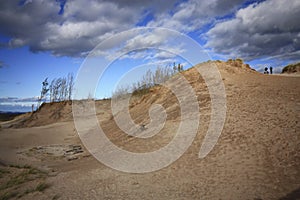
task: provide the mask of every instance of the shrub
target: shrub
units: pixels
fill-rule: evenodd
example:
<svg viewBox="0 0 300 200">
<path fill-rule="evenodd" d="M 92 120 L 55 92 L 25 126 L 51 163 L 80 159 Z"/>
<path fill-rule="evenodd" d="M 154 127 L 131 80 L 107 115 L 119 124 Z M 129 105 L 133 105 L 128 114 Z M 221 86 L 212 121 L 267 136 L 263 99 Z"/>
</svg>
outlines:
<svg viewBox="0 0 300 200">
<path fill-rule="evenodd" d="M 37 185 L 36 190 L 37 191 L 43 192 L 44 190 L 50 187 L 50 185 L 46 183 L 41 183 Z"/>
<path fill-rule="evenodd" d="M 119 87 L 113 92 L 112 97 L 115 98 L 119 98 L 124 97 L 129 94 L 131 93 L 134 95 L 143 95 L 149 92 L 149 89 L 154 86 L 165 82 L 168 80 L 178 71 L 178 72 L 184 68 L 179 63 L 180 69 L 176 70 L 174 67 L 173 69 L 168 66 L 162 67 L 158 67 L 154 70 L 156 71 L 148 70 L 143 76 L 140 81 L 138 81 L 130 86 L 121 86 Z"/>
</svg>

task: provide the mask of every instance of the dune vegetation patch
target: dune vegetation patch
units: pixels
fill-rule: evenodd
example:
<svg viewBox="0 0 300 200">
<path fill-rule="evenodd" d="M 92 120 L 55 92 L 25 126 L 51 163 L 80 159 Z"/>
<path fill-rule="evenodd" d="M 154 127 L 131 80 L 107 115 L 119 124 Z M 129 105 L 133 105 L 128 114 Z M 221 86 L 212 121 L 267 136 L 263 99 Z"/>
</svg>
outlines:
<svg viewBox="0 0 300 200">
<path fill-rule="evenodd" d="M 0 200 L 5 200 L 13 198 L 20 198 L 30 193 L 38 192 L 42 192 L 51 186 L 45 180 L 48 174 L 48 173 L 28 165 L 20 166 L 22 165 L 11 165 L 9 166 L 2 166 L 0 169 Z"/>
<path fill-rule="evenodd" d="M 296 73 L 300 73 L 300 63 L 294 63 L 296 64 L 291 64 L 286 66 L 282 69 L 282 73 L 288 73 L 286 74 Z"/>
</svg>

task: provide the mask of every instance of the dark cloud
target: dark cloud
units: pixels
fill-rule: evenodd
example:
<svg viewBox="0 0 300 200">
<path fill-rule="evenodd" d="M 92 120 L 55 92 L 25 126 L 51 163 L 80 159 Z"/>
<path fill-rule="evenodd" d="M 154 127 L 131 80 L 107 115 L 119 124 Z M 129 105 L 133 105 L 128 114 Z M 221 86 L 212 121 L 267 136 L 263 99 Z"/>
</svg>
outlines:
<svg viewBox="0 0 300 200">
<path fill-rule="evenodd" d="M 109 36 L 109 33 L 126 27 L 126 20 L 130 21 L 131 16 L 126 16 L 126 11 L 118 10 L 117 7 L 110 3 L 99 3 L 95 0 L 88 3 L 81 1 L 71 1 L 66 4 L 62 12 L 61 2 L 49 1 L 33 1 L 23 5 L 18 5 L 16 1 L 6 1 L 1 8 L 0 15 L 1 33 L 12 38 L 7 45 L 10 47 L 18 47 L 28 45 L 33 52 L 44 51 L 49 51 L 55 55 L 62 56 L 62 55 L 75 56 L 80 56 L 82 52 L 88 51 L 103 38 Z M 127 15 L 132 15 L 129 11 Z"/>
<path fill-rule="evenodd" d="M 104 0 L 107 2 L 112 2 L 118 5 L 118 7 L 123 8 L 129 7 L 134 9 L 145 10 L 151 10 L 154 14 L 157 13 L 163 12 L 167 10 L 172 10 L 174 7 L 176 5 L 183 1 L 179 0 L 165 0 L 163 4 L 161 0 L 150 0 L 152 1 L 146 0 Z"/>
<path fill-rule="evenodd" d="M 284 59 L 297 60 L 300 56 L 300 24 L 298 18 L 300 15 L 300 1 L 296 0 L 291 0 L 287 3 L 281 0 L 269 0 L 257 4 L 253 4 L 237 12 L 234 19 L 229 20 L 218 23 L 210 30 L 206 34 L 208 42 L 207 42 L 206 47 L 217 53 L 227 55 L 230 57 L 240 57 L 246 60 L 251 60 L 264 57 L 272 57 L 278 59 Z"/>
<path fill-rule="evenodd" d="M 187 33 L 198 32 L 206 42 L 206 47 L 213 52 L 230 57 L 241 57 L 248 60 L 269 56 L 278 59 L 289 59 L 294 60 L 300 57 L 300 24 L 297 19 L 300 14 L 300 0 L 291 0 L 287 3 L 281 0 L 269 0 L 263 1 L 245 0 L 212 0 L 208 1 L 190 0 L 181 1 L 177 0 L 162 1 L 158 0 L 92 0 L 88 2 L 79 0 L 58 0 L 54 1 L 44 0 L 11 0 L 0 2 L 0 33 L 10 38 L 9 42 L 0 44 L 0 46 L 12 48 L 28 46 L 32 52 L 48 51 L 57 56 L 67 56 L 80 57 L 84 56 L 98 44 L 114 34 L 135 27 L 147 17 L 146 25 L 150 27 L 166 27 Z M 206 30 L 214 24 L 213 28 Z"/>
<path fill-rule="evenodd" d="M 226 1 L 222 0 L 202 1 L 192 0 L 188 1 L 170 0 L 162 2 L 158 0 L 151 1 L 147 0 L 92 0 L 87 3 L 85 1 L 75 0 L 70 1 L 62 0 L 51 1 L 47 0 L 39 0 L 35 1 L 25 0 L 20 1 L 14 0 L 1 2 L 0 11 L 0 33 L 12 38 L 5 46 L 13 48 L 28 45 L 31 51 L 35 52 L 44 51 L 48 51 L 57 56 L 83 56 L 99 43 L 113 34 L 134 27 L 142 21 L 150 14 L 153 18 L 148 26 L 159 26 L 171 28 L 186 32 L 198 29 L 216 16 L 221 16 L 233 11 L 243 0 L 236 0 Z"/>
<path fill-rule="evenodd" d="M 132 28 L 145 17 L 146 8 L 151 8 L 151 12 L 163 12 L 163 9 L 170 9 L 176 1 L 174 0 L 169 1 L 169 4 L 162 4 L 157 0 L 153 2 L 148 0 L 132 1 L 110 1 L 106 0 L 100 1 L 94 0 L 87 2 L 79 0 L 66 1 L 61 0 L 57 1 L 50 1 L 46 0 L 32 1 L 27 0 L 20 2 L 15 0 L 1 2 L 0 10 L 0 33 L 11 38 L 11 39 L 5 46 L 12 48 L 28 45 L 31 51 L 35 52 L 44 51 L 48 51 L 57 56 L 72 56 L 76 57 L 84 55 L 99 43 L 113 34 L 122 31 Z"/>
</svg>

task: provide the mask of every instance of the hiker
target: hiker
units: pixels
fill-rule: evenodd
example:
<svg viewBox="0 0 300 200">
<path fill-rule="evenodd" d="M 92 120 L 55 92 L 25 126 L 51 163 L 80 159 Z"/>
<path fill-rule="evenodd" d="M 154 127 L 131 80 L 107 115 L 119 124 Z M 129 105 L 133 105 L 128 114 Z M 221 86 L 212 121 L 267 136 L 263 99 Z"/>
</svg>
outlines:
<svg viewBox="0 0 300 200">
<path fill-rule="evenodd" d="M 265 67 L 264 75 L 265 74 L 269 74 L 268 69 L 268 67 Z"/>
<path fill-rule="evenodd" d="M 273 68 L 271 66 L 270 68 L 270 74 L 274 73 L 273 72 Z"/>
<path fill-rule="evenodd" d="M 173 67 L 173 71 L 176 72 L 177 68 L 175 63 L 174 61 Z"/>
</svg>

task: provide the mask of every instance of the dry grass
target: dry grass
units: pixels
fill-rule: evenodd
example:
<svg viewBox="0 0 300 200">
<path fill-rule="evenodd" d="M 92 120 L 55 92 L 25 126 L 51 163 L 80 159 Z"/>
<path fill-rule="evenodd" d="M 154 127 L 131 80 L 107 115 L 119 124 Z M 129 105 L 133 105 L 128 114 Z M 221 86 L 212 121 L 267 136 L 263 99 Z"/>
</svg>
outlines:
<svg viewBox="0 0 300 200">
<path fill-rule="evenodd" d="M 20 198 L 30 193 L 38 192 L 42 192 L 51 186 L 44 182 L 47 175 L 47 173 L 36 168 L 32 167 L 28 165 L 20 166 L 22 165 L 11 165 L 9 166 L 0 168 L 0 183 L 1 181 L 0 190 L 0 200 L 5 200 L 17 197 Z"/>
</svg>

